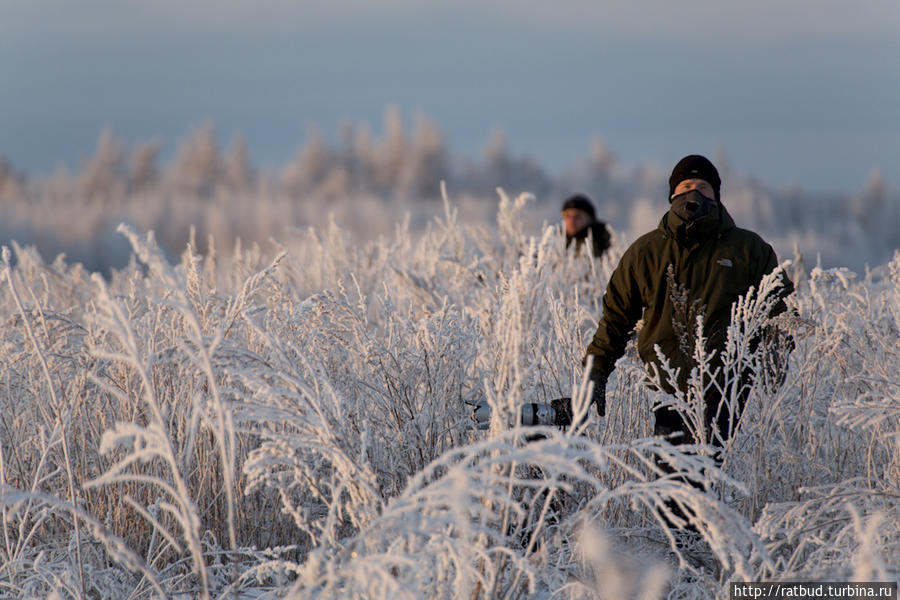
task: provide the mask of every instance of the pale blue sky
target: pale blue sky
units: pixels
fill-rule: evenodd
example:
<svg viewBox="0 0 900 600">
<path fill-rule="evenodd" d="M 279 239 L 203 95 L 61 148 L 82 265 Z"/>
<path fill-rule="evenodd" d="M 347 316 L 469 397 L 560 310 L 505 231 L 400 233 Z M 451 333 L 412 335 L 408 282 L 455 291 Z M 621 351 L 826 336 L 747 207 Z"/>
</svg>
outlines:
<svg viewBox="0 0 900 600">
<path fill-rule="evenodd" d="M 345 117 L 380 132 L 386 106 L 395 105 L 409 118 L 421 109 L 442 128 L 453 151 L 476 158 L 494 126 L 505 129 L 513 153 L 531 155 L 553 170 L 587 155 L 591 138 L 598 135 L 625 164 L 651 163 L 667 170 L 683 153 L 724 151 L 734 169 L 780 187 L 796 185 L 813 190 L 853 191 L 862 188 L 871 170 L 878 168 L 893 187 L 900 185 L 900 8 L 898 0 L 611 1 L 559 0 L 542 7 L 510 0 L 439 2 L 336 0 L 328 2 L 248 1 L 0 0 L 0 154 L 29 173 L 46 172 L 63 163 L 74 169 L 93 151 L 100 130 L 107 125 L 128 142 L 159 138 L 169 154 L 192 127 L 212 119 L 223 145 L 236 133 L 244 134 L 255 164 L 276 168 L 292 157 L 313 124 L 332 137 Z"/>
</svg>

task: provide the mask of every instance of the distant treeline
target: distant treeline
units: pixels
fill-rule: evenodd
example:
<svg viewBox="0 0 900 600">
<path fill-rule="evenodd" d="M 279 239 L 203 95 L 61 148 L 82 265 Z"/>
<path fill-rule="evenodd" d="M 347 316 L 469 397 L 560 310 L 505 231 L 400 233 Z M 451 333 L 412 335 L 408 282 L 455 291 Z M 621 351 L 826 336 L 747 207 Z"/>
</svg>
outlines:
<svg viewBox="0 0 900 600">
<path fill-rule="evenodd" d="M 333 143 L 314 129 L 291 160 L 278 168 L 256 166 L 241 135 L 221 146 L 213 123 L 200 124 L 181 142 L 169 164 L 160 164 L 161 142 L 156 140 L 127 145 L 110 130 L 101 131 L 95 152 L 76 171 L 60 170 L 52 174 L 25 175 L 11 161 L 0 156 L 0 205 L 3 209 L 0 241 L 35 245 L 47 259 L 61 252 L 93 269 L 105 269 L 127 261 L 128 246 L 113 232 L 120 221 L 142 229 L 153 229 L 167 252 L 180 253 L 193 225 L 203 240 L 211 234 L 227 248 L 236 238 L 264 243 L 289 225 L 321 227 L 333 218 L 362 242 L 389 231 L 409 212 L 413 227 L 440 213 L 440 183 L 445 182 L 454 202 L 462 207 L 463 219 L 491 218 L 498 187 L 512 194 L 531 192 L 535 197 L 535 226 L 557 219 L 559 202 L 570 193 L 583 192 L 595 199 L 600 216 L 628 240 L 654 226 L 666 208 L 666 167 L 622 164 L 600 138 L 594 139 L 586 156 L 554 174 L 531 157 L 512 153 L 501 129 L 492 132 L 479 158 L 454 155 L 439 127 L 424 114 L 416 114 L 409 129 L 397 109 L 386 111 L 383 137 L 376 137 L 368 126 L 346 122 Z M 724 175 L 723 198 L 739 225 L 761 232 L 783 256 L 798 249 L 809 257 L 820 256 L 825 264 L 859 269 L 887 262 L 900 243 L 900 193 L 887 187 L 884 178 L 874 170 L 865 188 L 853 195 L 807 193 L 802 190 L 772 190 L 763 181 L 732 170 L 725 156 L 712 157 Z"/>
</svg>

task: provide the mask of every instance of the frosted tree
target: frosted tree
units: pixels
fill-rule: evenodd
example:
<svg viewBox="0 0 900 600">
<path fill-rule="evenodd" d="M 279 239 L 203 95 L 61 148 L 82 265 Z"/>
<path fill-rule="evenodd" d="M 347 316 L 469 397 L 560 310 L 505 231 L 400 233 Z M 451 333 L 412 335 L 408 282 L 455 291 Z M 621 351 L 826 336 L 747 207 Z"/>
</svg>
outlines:
<svg viewBox="0 0 900 600">
<path fill-rule="evenodd" d="M 407 136 L 400 111 L 397 107 L 388 107 L 385 112 L 384 123 L 385 131 L 384 138 L 377 143 L 372 149 L 373 153 L 365 158 L 372 166 L 373 183 L 376 189 L 385 191 L 396 189 L 398 184 L 402 181 L 409 150 L 409 140 Z"/>
<path fill-rule="evenodd" d="M 13 167 L 4 157 L 0 156 L 0 203 L 10 203 L 19 201 L 23 192 L 25 179 L 23 175 L 17 173 Z"/>
<path fill-rule="evenodd" d="M 615 155 L 599 135 L 591 139 L 588 155 L 577 162 L 559 178 L 553 181 L 553 191 L 560 198 L 566 198 L 577 192 L 585 193 L 592 198 L 598 211 L 598 218 L 617 227 L 625 225 L 624 218 L 627 214 L 627 208 L 622 200 L 631 196 L 633 192 L 629 183 L 625 181 L 620 171 L 624 172 Z"/>
<path fill-rule="evenodd" d="M 427 198 L 437 198 L 440 193 L 439 183 L 448 179 L 449 172 L 447 152 L 445 146 L 443 134 L 436 124 L 423 113 L 419 112 L 415 116 L 404 180 L 401 187 L 408 193 Z"/>
<path fill-rule="evenodd" d="M 249 153 L 245 139 L 242 135 L 237 135 L 233 138 L 228 152 L 223 159 L 223 171 L 224 177 L 228 185 L 232 190 L 240 192 L 245 192 L 250 190 L 255 180 L 255 174 L 253 168 L 250 163 Z"/>
<path fill-rule="evenodd" d="M 879 227 L 885 217 L 885 212 L 887 201 L 887 187 L 883 175 L 875 169 L 870 175 L 863 191 L 853 199 L 852 208 L 855 216 L 865 232 L 872 232 Z"/>
<path fill-rule="evenodd" d="M 508 144 L 506 133 L 501 128 L 494 128 L 491 133 L 489 138 L 485 144 L 483 151 L 486 171 L 486 178 L 496 182 L 496 184 L 502 187 L 508 182 L 511 170 L 511 159 L 509 155 Z"/>
<path fill-rule="evenodd" d="M 492 189 L 498 186 L 511 191 L 528 191 L 540 197 L 550 189 L 550 181 L 537 162 L 527 156 L 521 157 L 512 156 L 509 151 L 506 133 L 501 128 L 495 128 L 485 145 L 483 152 L 485 164 L 483 173 L 476 179 Z"/>
<path fill-rule="evenodd" d="M 288 193 L 296 197 L 310 192 L 325 179 L 334 165 L 333 151 L 327 145 L 319 128 L 315 127 L 310 130 L 305 144 L 301 148 L 296 157 L 285 166 L 280 175 L 280 182 L 283 189 Z"/>
<path fill-rule="evenodd" d="M 77 186 L 81 197 L 87 200 L 109 201 L 121 197 L 124 191 L 122 183 L 125 166 L 125 156 L 122 142 L 117 140 L 110 129 L 104 129 L 99 136 L 95 155 L 87 161 L 77 179 Z"/>
<path fill-rule="evenodd" d="M 356 126 L 346 120 L 342 125 L 340 133 L 341 145 L 340 155 L 343 164 L 349 165 L 350 173 L 354 185 L 361 188 L 366 181 L 371 181 L 374 167 L 371 160 L 375 143 L 373 134 L 369 125 L 363 124 Z"/>
<path fill-rule="evenodd" d="M 604 190 L 611 184 L 613 176 L 613 171 L 616 165 L 617 161 L 616 157 L 606 144 L 599 136 L 592 137 L 589 156 L 587 161 L 591 183 L 591 189 Z"/>
<path fill-rule="evenodd" d="M 214 125 L 210 122 L 193 130 L 189 137 L 180 144 L 176 157 L 169 170 L 167 178 L 177 191 L 203 197 L 209 196 L 214 192 L 222 171 L 222 160 L 218 148 Z"/>
<path fill-rule="evenodd" d="M 137 143 L 132 150 L 128 160 L 128 172 L 127 179 L 129 192 L 147 191 L 156 184 L 159 176 L 157 162 L 160 149 L 160 142 L 155 141 Z"/>
</svg>

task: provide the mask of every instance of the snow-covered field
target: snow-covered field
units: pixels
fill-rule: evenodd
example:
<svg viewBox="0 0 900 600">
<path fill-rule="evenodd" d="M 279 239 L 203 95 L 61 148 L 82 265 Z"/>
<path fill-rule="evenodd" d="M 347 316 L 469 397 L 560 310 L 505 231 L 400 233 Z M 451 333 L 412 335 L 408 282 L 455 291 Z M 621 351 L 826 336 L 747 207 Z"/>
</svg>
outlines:
<svg viewBox="0 0 900 600">
<path fill-rule="evenodd" d="M 572 395 L 583 409 L 582 355 L 599 316 L 598 302 L 628 236 L 619 235 L 610 256 L 595 262 L 566 253 L 558 229 L 533 227 L 526 198 L 500 198 L 478 225 L 459 221 L 452 197 L 421 232 L 403 225 L 366 244 L 336 224 L 285 233 L 266 246 L 195 243 L 174 259 L 141 230 L 121 229 L 136 258 L 104 278 L 63 260 L 43 261 L 33 249 L 17 247 L 4 254 L 0 282 L 0 442 L 0 596 L 74 598 L 726 598 L 729 582 L 766 580 L 897 581 L 900 569 L 900 258 L 864 272 L 822 268 L 781 252 L 798 290 L 790 301 L 797 315 L 784 323 L 797 342 L 783 386 L 759 384 L 720 471 L 698 446 L 691 454 L 651 437 L 650 406 L 663 399 L 647 388 L 633 347 L 620 362 L 608 387 L 608 415 L 573 433 L 548 429 L 537 442 L 504 425 L 519 405 Z M 700 538 L 686 538 L 665 528 L 658 512 L 669 498 L 683 503 L 698 515 Z M 747 305 L 733 330 L 733 359 L 743 368 L 759 368 L 759 357 L 743 353 L 741 343 L 759 327 L 762 307 Z M 657 457 L 666 457 L 711 486 L 708 494 L 659 473 Z M 490 401 L 495 419 L 487 432 L 472 428 L 468 401 Z"/>
</svg>

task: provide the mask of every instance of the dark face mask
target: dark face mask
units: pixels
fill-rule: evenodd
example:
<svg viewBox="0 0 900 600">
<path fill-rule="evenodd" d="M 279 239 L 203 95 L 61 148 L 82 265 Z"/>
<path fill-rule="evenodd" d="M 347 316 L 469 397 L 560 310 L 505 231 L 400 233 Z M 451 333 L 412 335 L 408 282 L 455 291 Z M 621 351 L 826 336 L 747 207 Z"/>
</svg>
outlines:
<svg viewBox="0 0 900 600">
<path fill-rule="evenodd" d="M 671 201 L 671 211 L 686 222 L 694 221 L 713 212 L 717 204 L 716 200 L 708 198 L 695 189 L 673 197 Z"/>
</svg>

